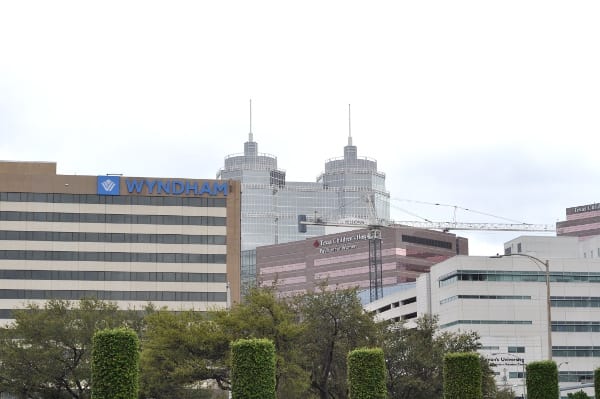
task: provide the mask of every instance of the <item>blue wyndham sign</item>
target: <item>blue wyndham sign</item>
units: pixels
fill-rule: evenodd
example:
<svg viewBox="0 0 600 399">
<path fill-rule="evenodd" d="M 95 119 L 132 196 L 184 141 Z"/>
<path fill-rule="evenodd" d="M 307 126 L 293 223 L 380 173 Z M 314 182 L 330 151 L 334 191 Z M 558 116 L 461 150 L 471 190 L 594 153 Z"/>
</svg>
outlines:
<svg viewBox="0 0 600 399">
<path fill-rule="evenodd" d="M 198 196 L 207 194 L 214 197 L 220 193 L 226 197 L 228 193 L 228 182 L 210 181 L 200 182 L 196 181 L 174 180 L 160 180 L 138 179 L 126 179 L 126 188 L 129 194 L 134 193 L 142 194 L 145 186 L 147 194 L 158 194 L 178 196 L 179 195 L 194 195 Z"/>
<path fill-rule="evenodd" d="M 97 195 L 120 195 L 120 176 L 97 176 Z"/>
</svg>

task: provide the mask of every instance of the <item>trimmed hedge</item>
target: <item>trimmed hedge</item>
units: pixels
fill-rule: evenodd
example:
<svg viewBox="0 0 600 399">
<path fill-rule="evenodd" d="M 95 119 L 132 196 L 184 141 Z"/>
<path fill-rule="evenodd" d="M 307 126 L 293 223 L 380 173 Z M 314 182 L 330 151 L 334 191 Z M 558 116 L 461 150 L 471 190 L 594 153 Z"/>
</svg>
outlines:
<svg viewBox="0 0 600 399">
<path fill-rule="evenodd" d="M 480 358 L 477 353 L 450 353 L 444 356 L 443 369 L 443 377 L 444 399 L 482 399 L 483 395 L 482 390 L 482 372 Z"/>
<path fill-rule="evenodd" d="M 595 398 L 596 398 L 600 399 L 600 368 L 596 368 L 594 374 L 594 386 Z"/>
<path fill-rule="evenodd" d="M 96 331 L 93 337 L 92 360 L 92 399 L 137 399 L 139 387 L 139 339 L 133 330 L 121 328 Z"/>
<path fill-rule="evenodd" d="M 347 355 L 349 395 L 349 399 L 383 399 L 387 398 L 386 374 L 386 370 L 383 350 L 380 348 L 361 348 L 352 351 Z"/>
<path fill-rule="evenodd" d="M 276 399 L 276 379 L 275 374 L 276 368 L 275 349 L 272 341 L 265 339 L 241 339 L 231 343 L 232 365 L 231 371 L 232 385 L 232 399 Z"/>
<path fill-rule="evenodd" d="M 528 397 L 530 399 L 553 399 L 557 398 L 559 394 L 558 375 L 558 370 L 556 362 L 547 360 L 528 363 L 526 369 L 526 381 Z"/>
</svg>

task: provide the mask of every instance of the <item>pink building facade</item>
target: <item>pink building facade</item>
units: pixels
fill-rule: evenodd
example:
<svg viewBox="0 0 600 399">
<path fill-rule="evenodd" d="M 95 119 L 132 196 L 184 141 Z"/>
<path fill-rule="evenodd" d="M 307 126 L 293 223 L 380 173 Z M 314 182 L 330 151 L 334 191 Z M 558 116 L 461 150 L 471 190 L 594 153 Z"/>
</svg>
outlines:
<svg viewBox="0 0 600 399">
<path fill-rule="evenodd" d="M 257 247 L 257 276 L 259 285 L 266 286 L 275 285 L 282 296 L 287 296 L 304 293 L 323 283 L 330 289 L 356 287 L 363 289 L 369 289 L 369 246 L 367 237 L 368 229 L 363 229 L 327 235 L 288 243 Z M 414 281 L 421 273 L 428 272 L 431 266 L 457 254 L 468 255 L 468 240 L 453 234 L 402 226 L 381 227 L 382 253 L 383 287 Z"/>
</svg>

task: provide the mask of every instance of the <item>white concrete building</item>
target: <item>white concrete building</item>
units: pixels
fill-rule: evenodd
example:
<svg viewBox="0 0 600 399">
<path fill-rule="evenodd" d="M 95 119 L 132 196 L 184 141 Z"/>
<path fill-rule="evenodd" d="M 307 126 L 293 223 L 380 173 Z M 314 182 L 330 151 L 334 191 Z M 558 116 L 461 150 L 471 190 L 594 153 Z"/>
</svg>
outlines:
<svg viewBox="0 0 600 399">
<path fill-rule="evenodd" d="M 378 319 L 411 320 L 415 315 L 438 314 L 440 329 L 447 331 L 476 331 L 481 335 L 482 354 L 493 360 L 499 386 L 510 386 L 519 395 L 523 394 L 524 377 L 524 363 L 548 359 L 548 334 L 545 260 L 549 261 L 551 297 L 552 358 L 559 366 L 559 377 L 561 389 L 570 387 L 580 389 L 587 383 L 593 382 L 593 371 L 600 366 L 600 258 L 572 257 L 573 253 L 583 255 L 582 246 L 591 244 L 590 240 L 569 242 L 573 237 L 520 237 L 506 245 L 521 243 L 521 251 L 528 249 L 535 253 L 516 252 L 501 258 L 457 256 L 433 266 L 430 273 L 418 277 L 415 289 L 402 290 L 365 306 L 367 310 L 376 311 Z M 593 388 L 585 388 L 586 394 L 593 396 Z M 540 261 L 519 254 L 540 257 Z M 561 391 L 563 397 L 573 391 Z M 545 253 L 550 253 L 553 257 L 545 258 Z"/>
</svg>

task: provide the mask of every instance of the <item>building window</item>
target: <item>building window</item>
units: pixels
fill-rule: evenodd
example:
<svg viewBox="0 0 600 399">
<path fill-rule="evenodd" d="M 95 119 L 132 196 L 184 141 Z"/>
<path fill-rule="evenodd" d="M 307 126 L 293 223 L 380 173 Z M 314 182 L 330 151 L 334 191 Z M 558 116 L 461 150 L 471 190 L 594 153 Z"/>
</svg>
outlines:
<svg viewBox="0 0 600 399">
<path fill-rule="evenodd" d="M 519 243 L 517 245 L 517 252 L 520 253 L 522 252 L 522 245 L 523 244 Z"/>
<path fill-rule="evenodd" d="M 509 346 L 508 349 L 508 353 L 525 353 L 525 347 L 523 346 Z"/>
</svg>

